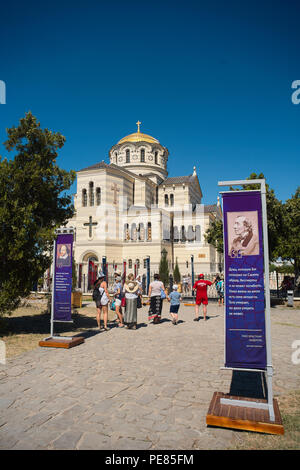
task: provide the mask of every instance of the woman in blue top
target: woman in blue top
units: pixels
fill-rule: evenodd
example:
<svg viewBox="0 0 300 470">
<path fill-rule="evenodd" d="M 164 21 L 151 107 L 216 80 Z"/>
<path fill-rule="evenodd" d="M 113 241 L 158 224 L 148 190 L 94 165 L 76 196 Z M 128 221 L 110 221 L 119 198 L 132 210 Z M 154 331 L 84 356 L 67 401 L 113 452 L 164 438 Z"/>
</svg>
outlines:
<svg viewBox="0 0 300 470">
<path fill-rule="evenodd" d="M 178 321 L 178 311 L 180 306 L 181 294 L 177 291 L 178 287 L 177 285 L 173 285 L 173 290 L 167 299 L 170 301 L 170 314 L 172 318 L 172 323 L 173 325 L 177 325 Z"/>
</svg>

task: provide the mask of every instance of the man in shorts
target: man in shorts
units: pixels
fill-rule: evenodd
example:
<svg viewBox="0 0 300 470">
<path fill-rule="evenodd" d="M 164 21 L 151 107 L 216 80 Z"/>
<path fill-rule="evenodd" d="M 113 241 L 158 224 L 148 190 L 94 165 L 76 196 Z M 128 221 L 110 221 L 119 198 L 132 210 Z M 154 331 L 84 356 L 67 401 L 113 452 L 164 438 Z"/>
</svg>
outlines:
<svg viewBox="0 0 300 470">
<path fill-rule="evenodd" d="M 199 319 L 199 307 L 202 303 L 203 307 L 203 312 L 204 320 L 206 321 L 207 308 L 208 302 L 207 291 L 207 287 L 215 283 L 204 279 L 204 275 L 200 274 L 198 277 L 198 281 L 196 281 L 193 287 L 193 290 L 196 290 L 195 316 L 194 321 L 198 321 Z"/>
</svg>

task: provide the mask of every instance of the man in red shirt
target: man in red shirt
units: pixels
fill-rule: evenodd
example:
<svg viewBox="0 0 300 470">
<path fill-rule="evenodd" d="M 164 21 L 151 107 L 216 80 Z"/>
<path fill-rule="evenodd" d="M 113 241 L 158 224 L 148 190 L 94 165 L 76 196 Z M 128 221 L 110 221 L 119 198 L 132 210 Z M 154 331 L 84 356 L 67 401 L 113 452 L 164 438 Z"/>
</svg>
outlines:
<svg viewBox="0 0 300 470">
<path fill-rule="evenodd" d="M 203 311 L 204 319 L 206 322 L 207 307 L 208 303 L 207 290 L 207 286 L 213 285 L 212 284 L 216 281 L 212 281 L 204 280 L 204 276 L 205 275 L 201 274 L 198 277 L 198 281 L 196 281 L 193 287 L 194 291 L 196 288 L 196 297 L 195 312 L 196 318 L 195 316 L 194 321 L 198 321 L 199 319 L 199 307 L 202 302 L 203 306 Z"/>
</svg>

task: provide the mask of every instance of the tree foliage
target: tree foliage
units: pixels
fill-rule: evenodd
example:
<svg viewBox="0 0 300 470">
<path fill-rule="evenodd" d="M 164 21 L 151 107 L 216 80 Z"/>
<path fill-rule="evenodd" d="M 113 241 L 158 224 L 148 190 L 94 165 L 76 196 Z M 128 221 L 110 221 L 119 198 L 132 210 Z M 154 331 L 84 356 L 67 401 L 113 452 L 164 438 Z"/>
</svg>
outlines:
<svg viewBox="0 0 300 470">
<path fill-rule="evenodd" d="M 164 248 L 164 250 L 162 250 L 160 263 L 159 268 L 159 273 L 160 279 L 164 284 L 166 287 L 169 283 L 169 271 L 167 257 L 167 252 Z"/>
<path fill-rule="evenodd" d="M 176 257 L 176 262 L 173 273 L 173 277 L 175 284 L 180 283 L 181 279 L 181 276 L 177 260 L 177 259 Z"/>
<path fill-rule="evenodd" d="M 283 260 L 289 261 L 293 266 L 296 280 L 297 282 L 300 274 L 300 198 L 300 185 L 294 194 L 291 198 L 287 200 L 283 206 L 283 228 L 280 234 L 276 251 L 277 255 Z"/>
<path fill-rule="evenodd" d="M 215 219 L 211 224 L 207 230 L 204 235 L 206 242 L 212 245 L 216 248 L 219 253 L 223 253 L 223 223 L 220 219 Z"/>
<path fill-rule="evenodd" d="M 33 285 L 50 265 L 50 257 L 55 228 L 64 224 L 73 215 L 74 211 L 71 201 L 71 197 L 64 192 L 69 189 L 75 178 L 75 171 L 68 172 L 60 168 L 56 162 L 58 150 L 62 148 L 65 142 L 65 137 L 60 134 L 41 128 L 39 122 L 29 111 L 20 121 L 18 126 L 7 129 L 8 138 L 4 145 L 8 152 L 14 152 L 14 158 L 9 160 L 0 158 L 0 258 L 1 262 L 0 279 L 0 315 L 10 312 L 18 306 L 21 297 L 27 296 Z"/>
</svg>

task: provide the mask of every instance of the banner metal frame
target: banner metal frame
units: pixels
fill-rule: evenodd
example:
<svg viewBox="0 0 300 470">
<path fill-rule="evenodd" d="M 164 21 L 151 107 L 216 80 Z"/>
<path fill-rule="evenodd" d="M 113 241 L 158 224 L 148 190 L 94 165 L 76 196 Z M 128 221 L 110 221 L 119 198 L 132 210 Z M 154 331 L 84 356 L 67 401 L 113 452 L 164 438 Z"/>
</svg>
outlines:
<svg viewBox="0 0 300 470">
<path fill-rule="evenodd" d="M 57 235 L 62 234 L 75 234 L 75 227 L 72 226 L 68 227 L 62 227 L 55 229 L 55 236 L 53 244 L 53 264 L 52 262 L 53 268 L 52 278 L 51 301 L 51 306 L 50 329 L 50 336 L 44 339 L 44 341 L 51 339 L 65 339 L 69 340 L 73 337 L 59 336 L 54 336 L 54 322 L 69 323 L 73 323 L 73 320 L 65 322 L 61 320 L 54 320 L 54 296 L 55 280 L 56 258 L 56 253 Z M 72 252 L 72 256 L 74 256 L 73 254 Z"/>
<path fill-rule="evenodd" d="M 222 367 L 222 369 L 237 370 L 244 370 L 256 372 L 265 372 L 267 376 L 267 403 L 253 402 L 252 401 L 250 406 L 248 401 L 221 398 L 220 403 L 225 405 L 240 406 L 249 406 L 262 409 L 268 409 L 269 413 L 270 421 L 275 421 L 275 416 L 273 404 L 273 371 L 272 360 L 271 337 L 270 303 L 269 265 L 269 251 L 268 242 L 267 219 L 266 194 L 266 188 L 265 179 L 255 179 L 251 180 L 222 181 L 218 182 L 218 186 L 236 186 L 256 184 L 260 185 L 260 189 L 256 190 L 242 190 L 238 192 L 260 191 L 261 195 L 262 213 L 263 242 L 264 250 L 264 267 L 265 315 L 265 326 L 266 354 L 267 362 L 265 370 L 257 369 L 230 368 L 226 367 Z M 223 229 L 223 245 L 225 251 L 224 231 Z M 225 313 L 226 311 L 226 295 L 225 297 Z M 224 280 L 226 284 L 225 271 L 224 271 Z M 226 322 L 226 314 L 224 317 L 224 322 Z M 225 349 L 224 351 L 224 364 L 225 362 Z M 226 332 L 226 324 L 224 330 Z M 223 191 L 228 192 L 232 191 Z"/>
</svg>

